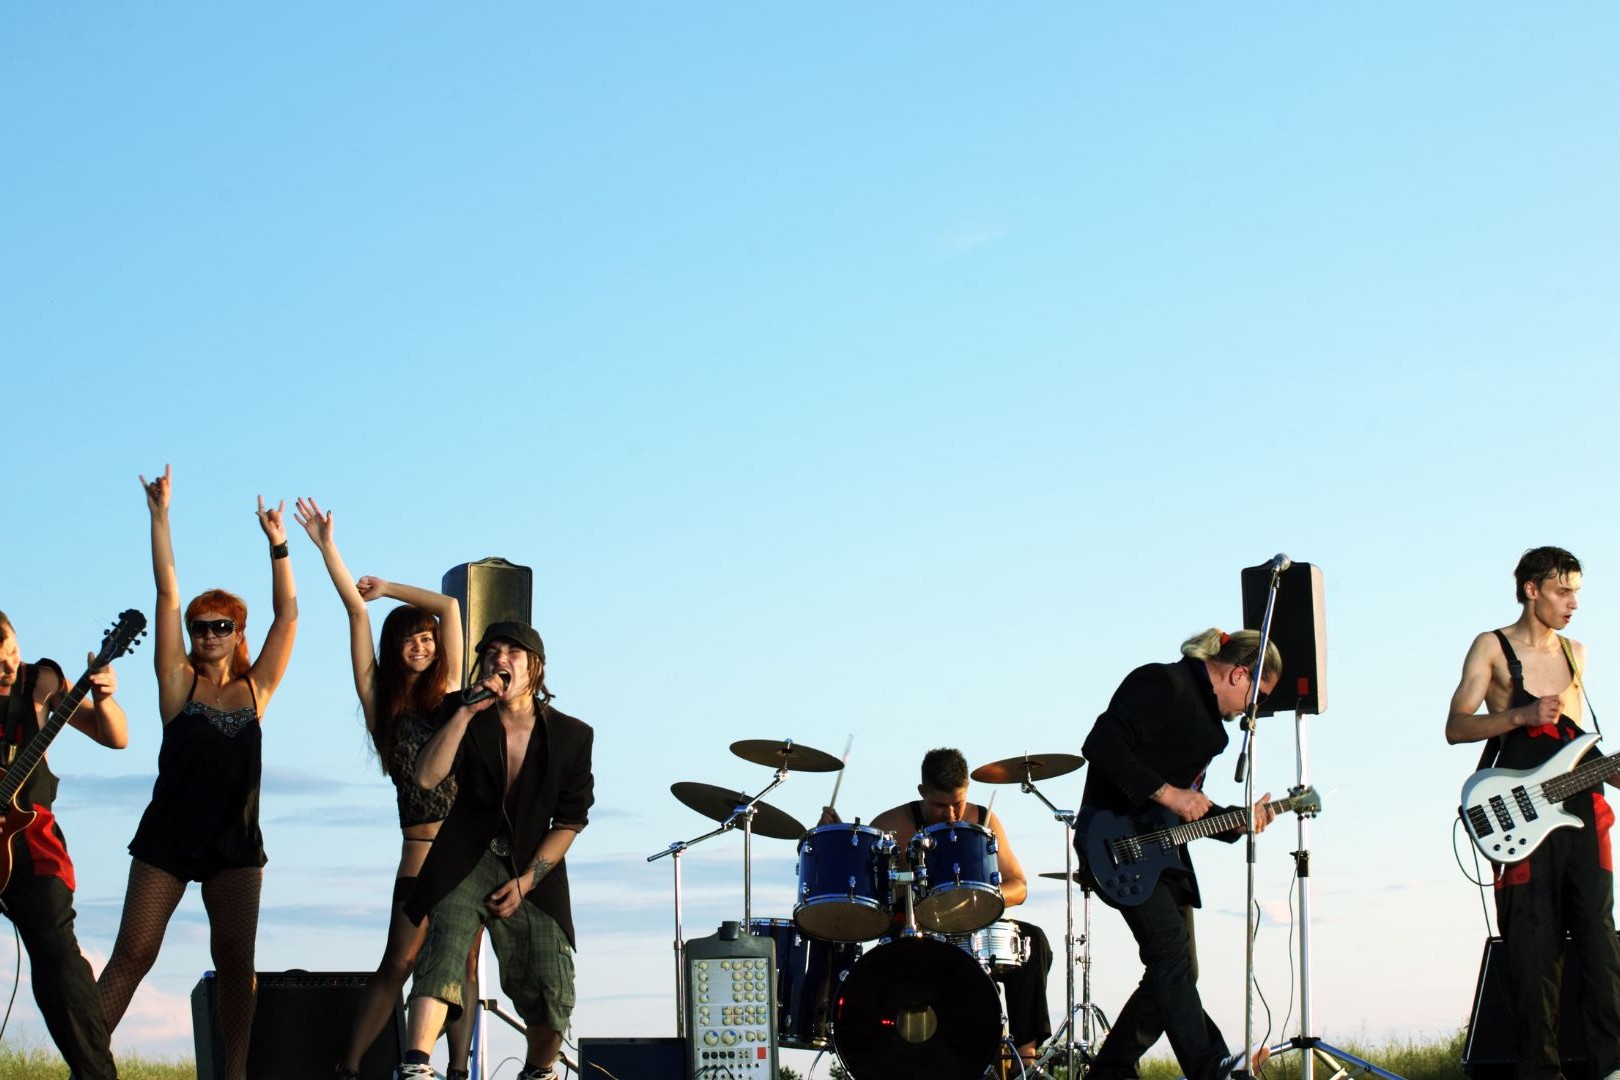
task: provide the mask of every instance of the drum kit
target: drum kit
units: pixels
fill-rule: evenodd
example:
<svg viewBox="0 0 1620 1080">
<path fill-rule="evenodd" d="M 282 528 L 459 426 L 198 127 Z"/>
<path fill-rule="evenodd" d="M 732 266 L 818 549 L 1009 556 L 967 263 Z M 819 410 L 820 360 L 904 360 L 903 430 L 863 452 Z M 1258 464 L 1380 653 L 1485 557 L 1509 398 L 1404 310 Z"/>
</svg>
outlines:
<svg viewBox="0 0 1620 1080">
<path fill-rule="evenodd" d="M 832 1048 L 854 1080 L 901 1075 L 970 1080 L 993 1073 L 1004 1039 L 1005 1013 L 996 981 L 1027 963 L 1029 950 L 1016 922 L 1005 919 L 995 835 L 983 825 L 957 821 L 920 827 L 901 853 L 893 835 L 859 823 L 828 823 L 807 829 L 791 815 L 761 800 L 795 772 L 839 772 L 830 805 L 835 805 L 849 746 L 842 758 L 786 740 L 743 740 L 730 745 L 733 755 L 775 769 L 774 780 L 755 796 L 702 783 L 675 783 L 670 790 L 681 803 L 719 824 L 714 830 L 656 852 L 647 861 L 671 857 L 673 872 L 678 1036 L 686 1033 L 680 856 L 696 844 L 740 828 L 743 834 L 744 927 L 776 945 L 778 1046 L 823 1052 Z M 1072 1078 L 1076 1062 L 1090 1060 L 1095 1021 L 1106 1032 L 1108 1022 L 1090 1001 L 1090 894 L 1074 873 L 1072 839 L 1075 812 L 1056 808 L 1035 783 L 1075 771 L 1085 764 L 1077 755 L 1051 754 L 1004 759 L 972 770 L 972 780 L 992 784 L 1015 784 L 1044 803 L 1064 827 L 1065 872 L 1039 875 L 1066 881 L 1067 1005 L 1066 1020 L 1041 1050 L 1040 1064 L 1066 1062 Z M 798 885 L 791 919 L 751 917 L 752 837 L 798 840 Z M 1083 886 L 1084 931 L 1077 937 L 1074 924 L 1074 885 Z M 1082 968 L 1084 997 L 1076 1003 L 1075 968 Z"/>
</svg>

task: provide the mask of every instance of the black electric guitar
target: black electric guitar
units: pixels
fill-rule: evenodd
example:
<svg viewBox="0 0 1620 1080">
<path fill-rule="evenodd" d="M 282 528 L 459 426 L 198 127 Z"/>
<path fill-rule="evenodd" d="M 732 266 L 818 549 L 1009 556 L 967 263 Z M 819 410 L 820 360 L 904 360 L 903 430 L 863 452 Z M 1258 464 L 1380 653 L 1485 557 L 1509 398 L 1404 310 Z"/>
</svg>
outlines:
<svg viewBox="0 0 1620 1080">
<path fill-rule="evenodd" d="M 17 802 L 17 794 L 30 777 L 58 732 L 70 721 L 89 689 L 88 676 L 131 650 L 144 633 L 148 621 L 140 611 L 132 609 L 122 612 L 112 629 L 106 632 L 99 652 L 73 688 L 51 712 L 37 734 L 23 746 L 0 780 L 0 807 L 4 807 L 4 817 L 0 821 L 0 892 L 8 884 L 14 865 L 11 841 L 26 830 L 38 816 L 36 811 L 20 807 Z"/>
<path fill-rule="evenodd" d="M 1172 810 L 1155 805 L 1137 816 L 1128 816 L 1093 807 L 1082 807 L 1076 819 L 1075 845 L 1083 881 L 1106 903 L 1116 907 L 1132 907 L 1145 902 L 1163 871 L 1184 866 L 1176 850 L 1192 840 L 1248 827 L 1249 809 L 1238 809 L 1210 815 L 1192 822 L 1182 822 Z M 1276 814 L 1292 811 L 1311 816 L 1321 810 L 1321 799 L 1313 787 L 1294 787 L 1287 798 L 1266 804 Z"/>
</svg>

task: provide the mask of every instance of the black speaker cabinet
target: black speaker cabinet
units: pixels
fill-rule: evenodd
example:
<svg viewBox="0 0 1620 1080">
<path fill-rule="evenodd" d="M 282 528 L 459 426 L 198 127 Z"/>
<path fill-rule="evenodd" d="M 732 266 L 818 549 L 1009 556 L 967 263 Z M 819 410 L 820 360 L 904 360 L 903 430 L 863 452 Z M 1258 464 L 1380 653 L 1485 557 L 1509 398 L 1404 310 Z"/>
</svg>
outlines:
<svg viewBox="0 0 1620 1080">
<path fill-rule="evenodd" d="M 1501 937 L 1489 937 L 1484 947 L 1463 1056 L 1464 1071 L 1476 1080 L 1514 1080 L 1516 1073 L 1516 1049 L 1512 1027 L 1514 1014 L 1509 996 L 1505 946 Z M 1560 999 L 1558 1040 L 1564 1075 L 1572 1080 L 1588 1076 L 1587 1051 L 1579 1016 L 1578 981 L 1579 955 L 1569 948 L 1566 940 Z"/>
<path fill-rule="evenodd" d="M 516 621 L 532 626 L 532 570 L 497 556 L 457 565 L 444 574 L 441 587 L 444 594 L 455 597 L 461 605 L 467 650 L 464 675 L 470 674 L 476 661 L 474 650 L 486 627 L 493 622 Z"/>
<path fill-rule="evenodd" d="M 329 1077 L 347 1045 L 361 996 L 371 974 L 293 971 L 258 973 L 258 993 L 247 1066 L 248 1080 L 306 1080 L 310 1077 Z M 191 998 L 198 1080 L 221 1080 L 225 1075 L 223 1038 L 218 1024 L 215 973 L 209 970 L 195 986 Z M 365 1053 L 360 1064 L 360 1080 L 389 1080 L 405 1049 L 406 1027 L 402 1001 L 396 1001 L 391 1019 Z"/>
<path fill-rule="evenodd" d="M 1327 699 L 1325 678 L 1326 658 L 1325 611 L 1321 568 L 1305 563 L 1295 563 L 1280 575 L 1277 598 L 1273 613 L 1270 639 L 1282 653 L 1283 675 L 1265 703 L 1260 706 L 1259 715 L 1268 716 L 1280 712 L 1319 714 L 1326 711 Z M 1270 565 L 1242 569 L 1243 627 L 1258 630 L 1263 622 L 1270 582 Z"/>
<path fill-rule="evenodd" d="M 684 1040 L 674 1037 L 655 1038 L 580 1038 L 579 1043 L 579 1078 L 583 1080 L 686 1080 L 684 1046 Z"/>
</svg>

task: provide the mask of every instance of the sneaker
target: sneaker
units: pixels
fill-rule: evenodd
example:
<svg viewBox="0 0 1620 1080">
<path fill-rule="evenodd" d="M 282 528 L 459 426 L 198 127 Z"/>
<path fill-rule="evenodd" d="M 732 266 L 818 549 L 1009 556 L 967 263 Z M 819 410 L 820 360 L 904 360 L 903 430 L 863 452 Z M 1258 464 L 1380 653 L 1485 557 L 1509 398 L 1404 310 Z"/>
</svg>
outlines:
<svg viewBox="0 0 1620 1080">
<path fill-rule="evenodd" d="M 427 1064 L 403 1063 L 397 1066 L 393 1076 L 395 1080 L 436 1080 L 438 1074 Z"/>
<path fill-rule="evenodd" d="M 1271 1055 L 1271 1049 L 1263 1044 L 1255 1048 L 1250 1058 L 1248 1071 L 1250 1075 L 1257 1075 Z M 1223 1060 L 1220 1067 L 1220 1075 L 1224 1077 L 1233 1075 L 1242 1070 L 1245 1063 L 1241 1053 L 1233 1053 Z"/>
<path fill-rule="evenodd" d="M 554 1066 L 525 1068 L 518 1073 L 517 1080 L 559 1080 Z"/>
</svg>

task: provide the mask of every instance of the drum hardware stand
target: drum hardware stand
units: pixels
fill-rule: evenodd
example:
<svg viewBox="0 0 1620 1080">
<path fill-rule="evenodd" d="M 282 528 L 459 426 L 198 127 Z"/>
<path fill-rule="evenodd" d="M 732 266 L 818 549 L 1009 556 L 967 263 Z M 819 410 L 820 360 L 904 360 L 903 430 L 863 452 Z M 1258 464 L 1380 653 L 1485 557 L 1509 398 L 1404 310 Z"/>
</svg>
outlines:
<svg viewBox="0 0 1620 1080">
<path fill-rule="evenodd" d="M 1301 813 L 1297 820 L 1298 849 L 1292 852 L 1299 885 L 1299 950 L 1301 990 L 1300 1034 L 1270 1048 L 1274 1057 L 1296 1050 L 1302 1052 L 1301 1080 L 1314 1080 L 1317 1059 L 1330 1069 L 1333 1080 L 1350 1075 L 1347 1064 L 1385 1080 L 1403 1080 L 1399 1076 L 1334 1046 L 1312 1033 L 1312 1010 L 1309 818 L 1314 815 Z M 1296 771 L 1298 788 L 1307 787 L 1307 730 L 1304 715 L 1296 711 L 1294 715 L 1296 736 Z"/>
<path fill-rule="evenodd" d="M 1033 795 L 1051 811 L 1055 820 L 1063 824 L 1065 831 L 1064 853 L 1066 925 L 1066 1017 L 1059 1029 L 1047 1043 L 1047 1052 L 1037 1057 L 1037 1065 L 1057 1059 L 1059 1045 L 1067 1074 L 1072 1079 L 1075 1075 L 1076 1048 L 1074 1018 L 1079 1015 L 1081 1020 L 1080 1059 L 1089 1063 L 1092 1056 L 1093 1019 L 1105 1033 L 1110 1027 L 1101 1010 L 1091 1001 L 1091 957 L 1090 940 L 1091 890 L 1083 886 L 1083 932 L 1078 941 L 1085 946 L 1083 958 L 1078 955 L 1074 923 L 1074 887 L 1075 883 L 1073 835 L 1076 811 L 1058 809 L 1035 785 L 1032 774 L 1034 765 L 1026 761 L 1020 788 L 1025 793 Z M 1082 971 L 1082 1000 L 1076 1001 L 1075 970 L 1078 963 Z"/>
<path fill-rule="evenodd" d="M 472 1077 L 483 1080 L 486 1075 L 487 1041 L 486 1016 L 492 1014 L 501 1019 L 521 1034 L 526 1036 L 527 1028 L 520 1018 L 504 1010 L 497 999 L 477 999 L 474 1006 L 477 1010 L 474 1022 L 475 1029 L 473 1043 L 476 1056 L 470 1067 Z M 579 1064 L 568 1057 L 565 1047 L 559 1049 L 558 1063 L 579 1075 Z"/>
<path fill-rule="evenodd" d="M 746 802 L 735 807 L 730 816 L 715 829 L 689 840 L 673 842 L 666 848 L 646 858 L 649 863 L 667 856 L 672 857 L 675 934 L 674 943 L 676 978 L 677 1037 L 686 1037 L 685 1022 L 686 1005 L 684 988 L 685 954 L 682 921 L 682 886 L 680 858 L 690 847 L 733 830 L 741 819 L 744 838 L 744 909 L 742 926 L 747 933 L 751 925 L 751 855 L 752 824 L 757 805 L 764 796 L 784 782 L 788 775 L 787 768 L 778 768 L 770 785 Z"/>
</svg>

